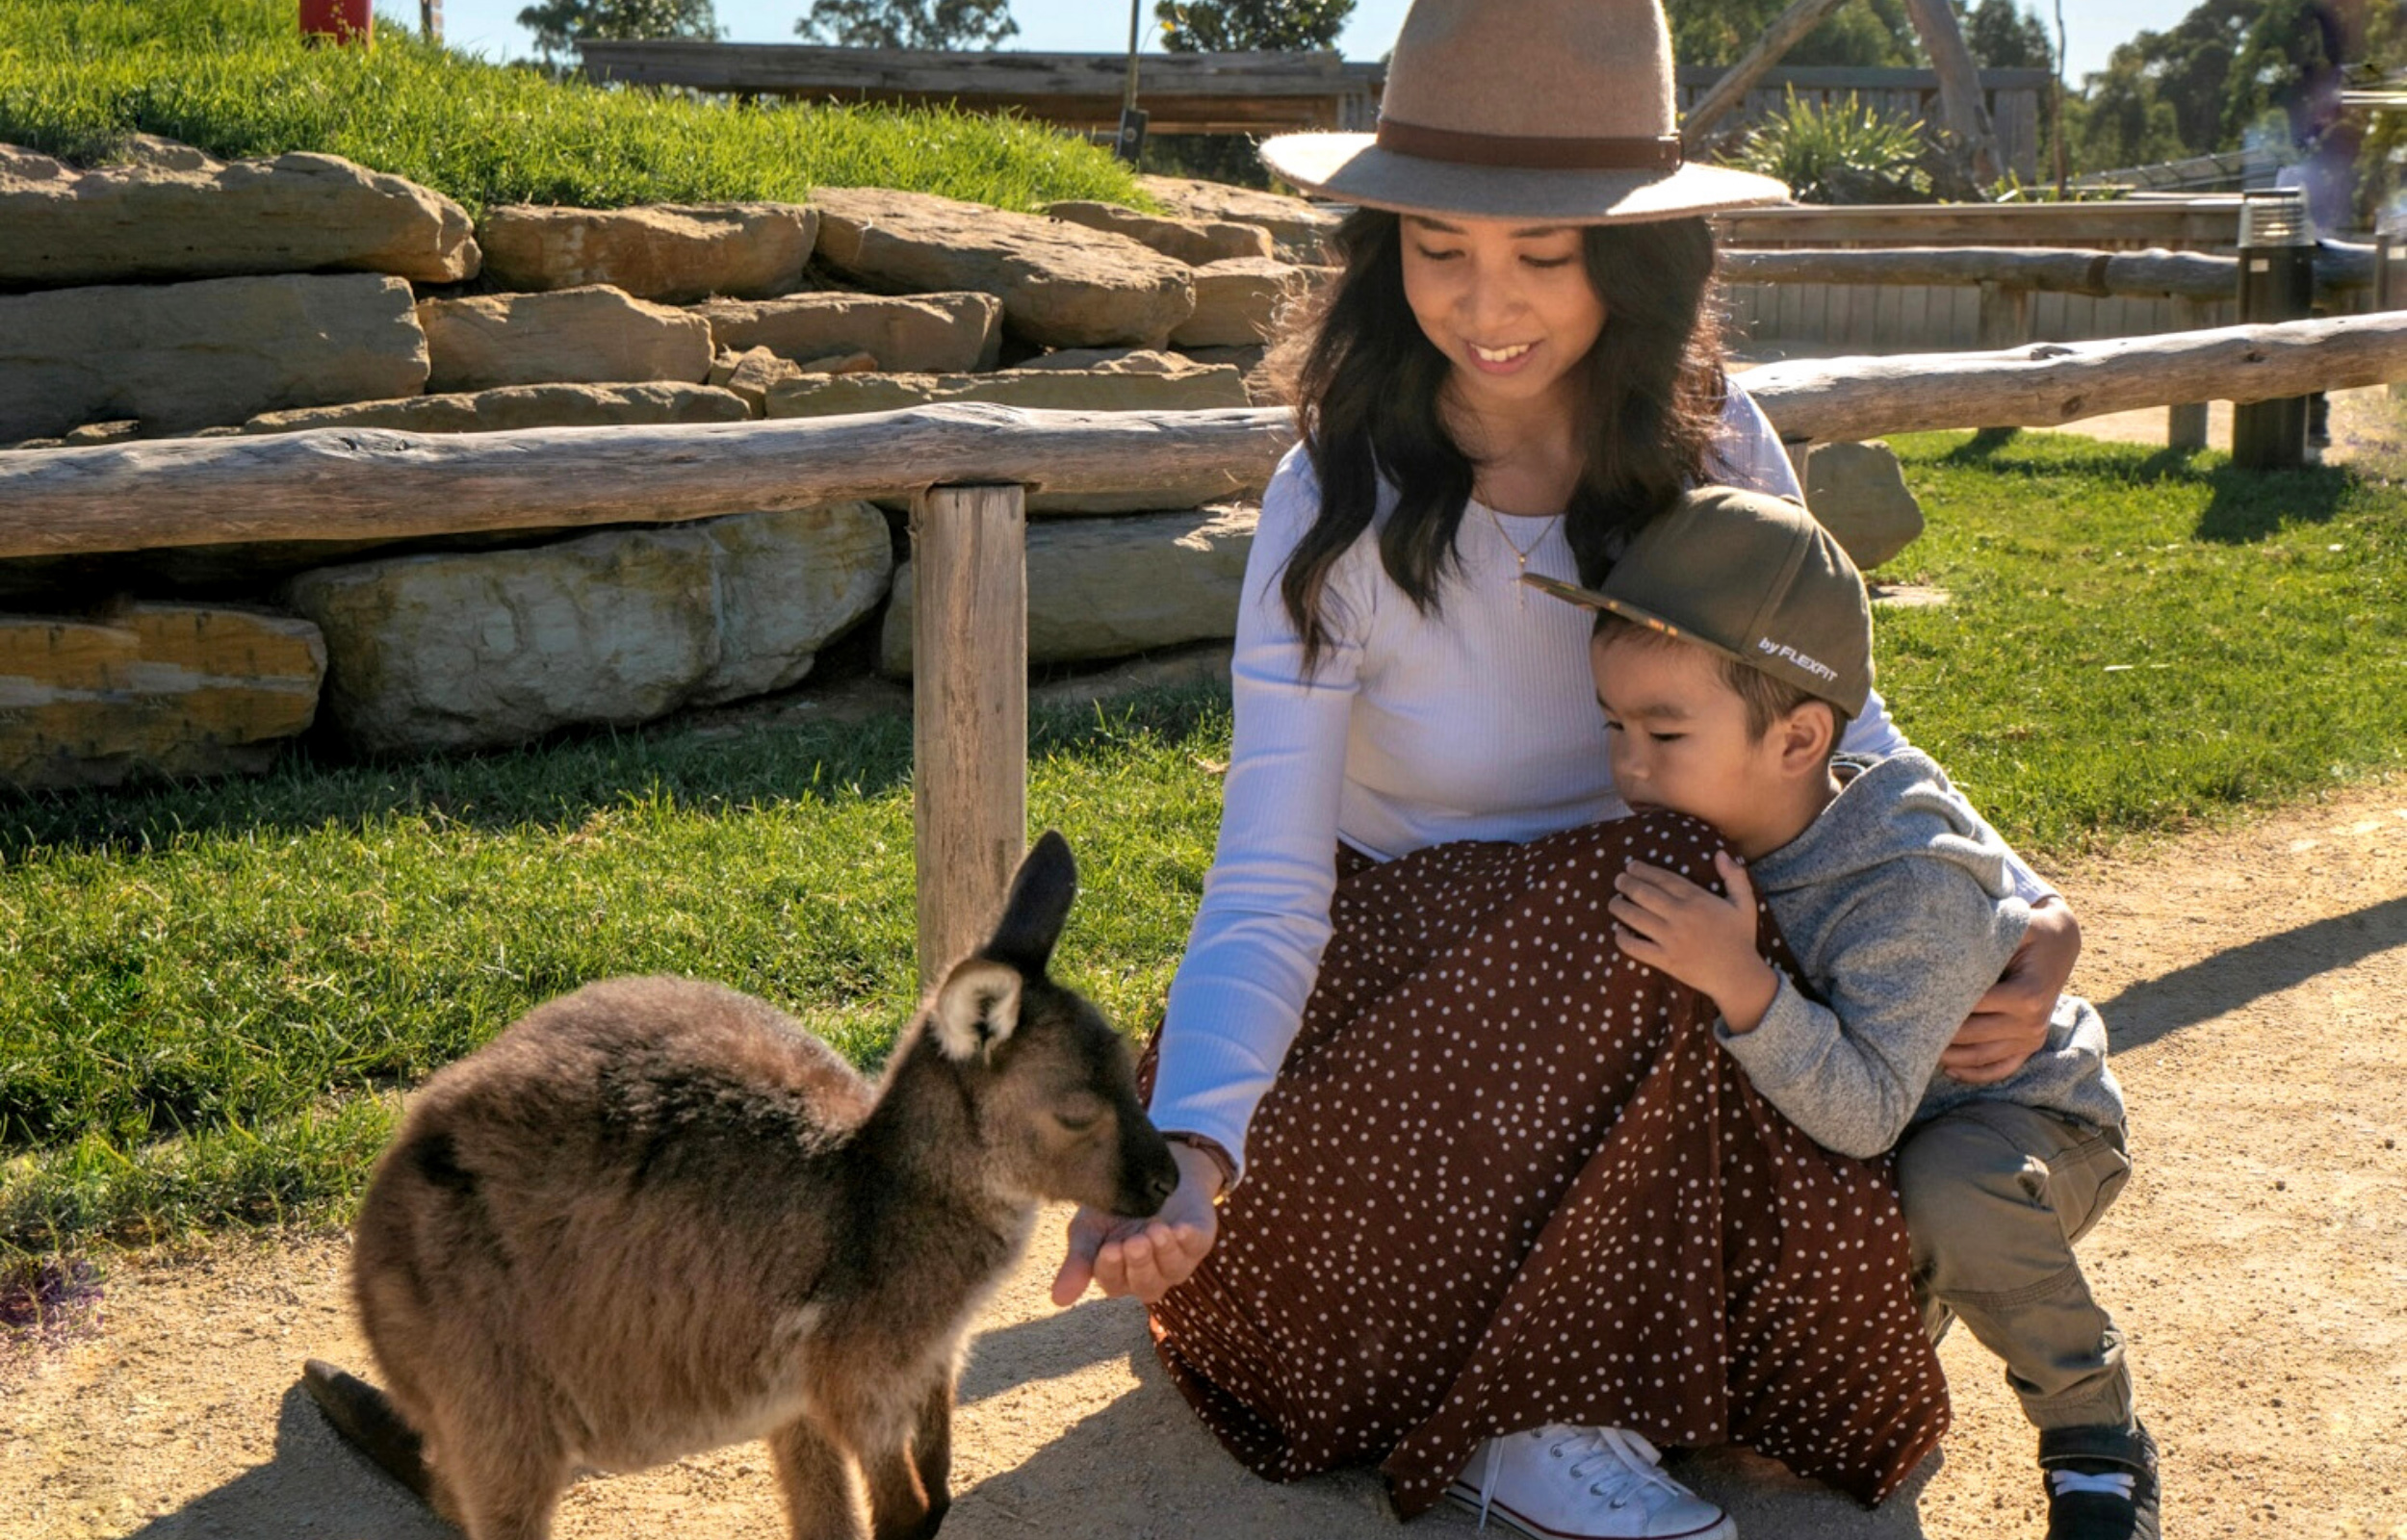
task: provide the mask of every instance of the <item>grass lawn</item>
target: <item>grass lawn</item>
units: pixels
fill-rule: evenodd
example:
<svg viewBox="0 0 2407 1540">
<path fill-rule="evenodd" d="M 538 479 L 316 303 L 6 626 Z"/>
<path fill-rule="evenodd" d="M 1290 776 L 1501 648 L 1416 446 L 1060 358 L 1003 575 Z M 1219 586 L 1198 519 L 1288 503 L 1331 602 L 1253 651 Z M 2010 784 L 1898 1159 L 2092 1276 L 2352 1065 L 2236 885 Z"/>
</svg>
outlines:
<svg viewBox="0 0 2407 1540">
<path fill-rule="evenodd" d="M 295 765 L 263 781 L 0 804 L 0 1245 L 35 1250 L 170 1235 L 196 1224 L 335 1216 L 353 1196 L 404 1088 L 550 995 L 607 973 L 666 969 L 711 976 L 773 998 L 864 1064 L 876 1062 L 913 1001 L 908 723 L 587 736 L 511 755 L 369 767 Z M 2022 849 L 2042 860 L 2407 767 L 2407 491 L 2335 470 L 2274 476 L 2070 437 L 2030 434 L 1989 450 L 1955 433 L 1900 441 L 1932 527 L 1884 577 L 1946 588 L 1948 608 L 1879 611 L 1881 683 L 1899 719 Z M 1032 740 L 1031 822 L 1064 829 L 1079 853 L 1086 889 L 1061 951 L 1064 971 L 1131 1031 L 1155 1018 L 1211 856 L 1227 700 L 1207 692 L 1041 720 Z"/>
<path fill-rule="evenodd" d="M 373 50 L 301 45 L 293 0 L 0 0 L 0 140 L 89 165 L 134 132 L 166 136 L 230 159 L 305 150 L 336 154 L 441 191 L 479 214 L 489 202 L 616 207 L 637 203 L 803 199 L 815 185 L 896 187 L 1027 210 L 1056 199 L 1089 198 L 1152 206 L 1112 155 L 1038 123 L 942 111 L 705 102 L 666 93 L 554 83 L 533 70 L 487 64 L 421 40 L 391 17 L 381 18 Z"/>
</svg>

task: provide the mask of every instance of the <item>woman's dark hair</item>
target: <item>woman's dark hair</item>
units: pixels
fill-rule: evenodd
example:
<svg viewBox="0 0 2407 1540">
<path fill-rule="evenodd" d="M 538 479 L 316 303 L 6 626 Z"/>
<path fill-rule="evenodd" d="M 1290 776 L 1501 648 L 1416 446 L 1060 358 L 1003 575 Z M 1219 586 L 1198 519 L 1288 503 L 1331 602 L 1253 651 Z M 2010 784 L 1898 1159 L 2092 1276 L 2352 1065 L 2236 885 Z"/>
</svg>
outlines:
<svg viewBox="0 0 2407 1540">
<path fill-rule="evenodd" d="M 1281 596 L 1305 644 L 1308 671 L 1328 640 L 1319 603 L 1333 564 L 1371 523 L 1382 477 L 1398 488 L 1399 503 L 1380 533 L 1381 559 L 1389 577 L 1425 614 L 1438 608 L 1440 581 L 1459 557 L 1454 543 L 1474 484 L 1476 464 L 1446 431 L 1438 402 L 1450 362 L 1424 335 L 1407 301 L 1403 280 L 1401 218 L 1392 212 L 1363 208 L 1346 218 L 1333 235 L 1343 272 L 1286 329 L 1273 355 L 1318 477 L 1322 506 L 1281 574 Z M 1643 526 L 1702 475 L 1725 394 L 1717 320 L 1705 311 L 1716 250 L 1704 218 L 1679 219 L 1584 228 L 1585 272 L 1606 308 L 1605 329 L 1576 371 L 1588 438 L 1585 471 L 1566 510 L 1566 531 L 1585 584 L 1600 581 L 1623 534 Z"/>
</svg>

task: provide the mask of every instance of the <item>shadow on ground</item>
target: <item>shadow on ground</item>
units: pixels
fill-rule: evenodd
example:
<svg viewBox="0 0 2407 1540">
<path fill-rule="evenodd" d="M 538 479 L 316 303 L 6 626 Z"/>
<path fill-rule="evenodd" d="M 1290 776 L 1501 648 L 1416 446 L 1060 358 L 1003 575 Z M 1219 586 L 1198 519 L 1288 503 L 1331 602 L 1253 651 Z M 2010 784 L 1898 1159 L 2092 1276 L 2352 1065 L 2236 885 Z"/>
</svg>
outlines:
<svg viewBox="0 0 2407 1540">
<path fill-rule="evenodd" d="M 1041 1534 L 1051 1540 L 1103 1540 L 1223 1536 L 1366 1540 L 1370 1537 L 1470 1534 L 1478 1531 L 1474 1515 L 1447 1503 L 1402 1528 L 1387 1502 L 1385 1484 L 1372 1471 L 1347 1471 L 1280 1486 L 1245 1473 L 1192 1414 L 1151 1349 L 1140 1311 L 1094 1300 L 1080 1308 L 1044 1315 L 980 1337 L 977 1351 L 991 1366 L 1010 1362 L 1010 1374 L 973 1359 L 961 1384 L 965 1416 L 975 1423 L 979 1405 L 1029 1380 L 1070 1375 L 1111 1360 L 1124 1365 L 1136 1386 L 1095 1407 L 1017 1465 L 963 1486 L 944 1531 L 948 1540 L 996 1540 Z M 1888 1503 L 1869 1514 L 1850 1499 L 1740 1449 L 1719 1449 L 1672 1458 L 1673 1474 L 1728 1509 L 1743 1534 L 1795 1540 L 1919 1540 L 1925 1533 L 1918 1512 L 1921 1495 L 1942 1463 L 1934 1454 Z"/>
<path fill-rule="evenodd" d="M 2326 973 L 2343 969 L 2380 952 L 2407 946 L 2407 898 L 2395 898 L 2357 911 L 2325 918 L 2222 951 L 2166 974 L 2132 984 L 2097 1008 L 2110 1028 L 2116 1052 L 2126 1052 Z"/>
<path fill-rule="evenodd" d="M 459 1534 L 342 1442 L 297 1382 L 279 1402 L 273 1458 L 134 1531 L 128 1540 L 205 1540 L 238 1536 L 245 1540 L 321 1540 L 329 1535 L 358 1536 L 360 1540 L 459 1540 Z"/>
</svg>

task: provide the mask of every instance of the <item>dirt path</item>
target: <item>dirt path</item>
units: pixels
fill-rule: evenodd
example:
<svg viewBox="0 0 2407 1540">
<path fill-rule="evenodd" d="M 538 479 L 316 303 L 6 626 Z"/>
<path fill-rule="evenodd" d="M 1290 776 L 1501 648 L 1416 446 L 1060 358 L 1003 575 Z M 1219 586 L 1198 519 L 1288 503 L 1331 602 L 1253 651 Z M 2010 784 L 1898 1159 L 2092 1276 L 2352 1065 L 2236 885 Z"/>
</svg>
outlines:
<svg viewBox="0 0 2407 1540">
<path fill-rule="evenodd" d="M 2099 1290 L 2128 1328 L 2146 1411 L 2165 1449 L 2169 1535 L 2407 1537 L 2407 784 L 2364 788 L 2231 834 L 2198 836 L 2145 858 L 2061 873 L 2089 936 L 2078 987 L 2103 1006 L 2134 1108 L 2140 1174 L 2085 1247 Z M 432 1540 L 449 1533 L 334 1442 L 293 1380 L 305 1354 L 366 1366 L 342 1296 L 343 1242 L 324 1238 L 122 1262 L 109 1280 L 99 1330 L 16 1364 L 0 1408 L 0 1532 L 12 1537 L 365 1537 Z M 1367 1476 L 1273 1487 L 1241 1475 L 1183 1409 L 1145 1348 L 1139 1311 L 1099 1299 L 1057 1313 L 1043 1298 L 1057 1219 L 988 1315 L 965 1385 L 953 1537 L 1387 1537 L 1399 1532 Z M 1959 1417 L 1942 1456 L 1916 1485 L 1874 1515 L 1728 1450 L 1687 1461 L 1687 1475 L 1734 1509 L 1748 1539 L 1853 1536 L 2032 1537 L 2042 1530 L 2025 1430 L 1992 1362 L 1959 1334 L 1944 1350 Z M 747 1445 L 646 1475 L 583 1481 L 566 1502 L 559 1532 L 576 1540 L 782 1533 L 764 1451 Z M 1411 1532 L 1467 1534 L 1468 1516 L 1441 1510 Z"/>
</svg>

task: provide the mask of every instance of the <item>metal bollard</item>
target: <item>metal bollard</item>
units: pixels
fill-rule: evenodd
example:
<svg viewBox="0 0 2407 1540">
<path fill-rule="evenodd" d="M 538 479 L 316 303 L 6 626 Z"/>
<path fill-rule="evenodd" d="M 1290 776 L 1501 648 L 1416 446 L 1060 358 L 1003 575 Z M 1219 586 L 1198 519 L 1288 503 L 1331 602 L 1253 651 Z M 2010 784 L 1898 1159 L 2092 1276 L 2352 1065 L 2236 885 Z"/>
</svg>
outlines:
<svg viewBox="0 0 2407 1540">
<path fill-rule="evenodd" d="M 2244 192 L 2239 225 L 2239 320 L 2243 324 L 2307 320 L 2312 313 L 2314 244 L 2302 192 Z M 2302 469 L 2307 463 L 2309 398 L 2302 397 L 2240 404 L 2233 411 L 2233 463 L 2250 471 Z"/>
</svg>

